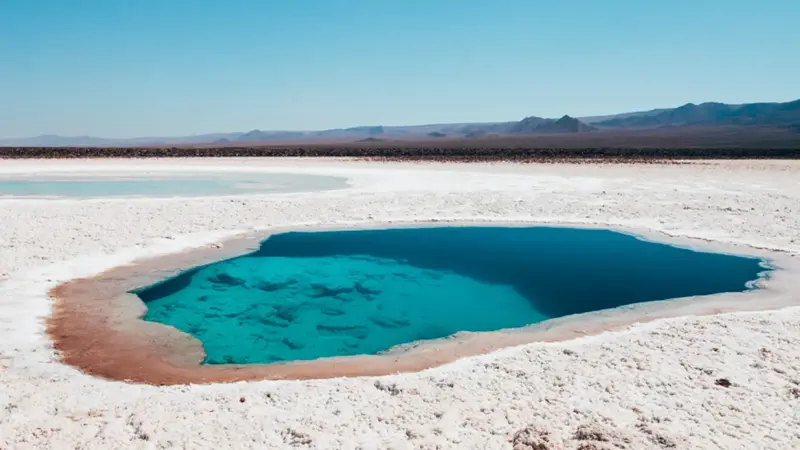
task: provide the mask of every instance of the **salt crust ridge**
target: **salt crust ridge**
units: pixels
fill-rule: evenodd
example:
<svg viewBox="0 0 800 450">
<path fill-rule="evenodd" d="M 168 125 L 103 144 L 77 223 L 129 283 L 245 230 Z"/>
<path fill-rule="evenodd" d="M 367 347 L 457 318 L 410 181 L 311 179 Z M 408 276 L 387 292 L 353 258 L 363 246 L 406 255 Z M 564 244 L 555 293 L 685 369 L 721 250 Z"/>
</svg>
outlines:
<svg viewBox="0 0 800 450">
<path fill-rule="evenodd" d="M 442 165 L 291 160 L 178 161 L 139 161 L 1 162 L 0 173 L 28 173 L 33 171 L 102 172 L 137 170 L 239 170 L 317 173 L 349 176 L 352 189 L 320 193 L 196 199 L 0 201 L 0 448 L 438 448 L 697 448 L 800 449 L 800 309 L 661 320 L 621 331 L 554 344 L 531 344 L 466 359 L 421 373 L 381 377 L 297 382 L 271 381 L 202 386 L 154 387 L 94 379 L 58 362 L 43 331 L 50 304 L 46 291 L 56 283 L 142 258 L 208 244 L 244 231 L 280 226 L 445 219 L 519 220 L 615 225 L 800 254 L 800 164 L 793 162 L 731 162 L 685 165 Z"/>
</svg>

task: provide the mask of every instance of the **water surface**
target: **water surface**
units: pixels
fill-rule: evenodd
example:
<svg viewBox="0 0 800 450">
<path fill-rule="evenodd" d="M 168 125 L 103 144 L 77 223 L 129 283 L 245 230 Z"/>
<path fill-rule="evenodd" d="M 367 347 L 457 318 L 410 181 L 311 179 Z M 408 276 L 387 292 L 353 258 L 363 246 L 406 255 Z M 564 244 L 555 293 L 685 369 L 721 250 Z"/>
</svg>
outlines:
<svg viewBox="0 0 800 450">
<path fill-rule="evenodd" d="M 251 254 L 193 269 L 171 279 L 136 292 L 149 308 L 145 320 L 169 324 L 202 340 L 209 364 L 232 363 L 265 363 L 345 355 L 374 354 L 404 343 L 446 337 L 461 331 L 486 331 L 520 327 L 552 318 L 656 300 L 748 290 L 748 283 L 764 270 L 758 259 L 694 251 L 641 240 L 629 235 L 603 230 L 544 227 L 444 227 L 320 232 L 293 232 L 273 235 Z"/>
<path fill-rule="evenodd" d="M 66 177 L 62 176 L 10 177 L 0 178 L 0 197 L 45 197 L 68 198 L 129 197 L 165 197 L 220 196 L 265 193 L 311 192 L 345 188 L 348 184 L 344 178 L 317 175 L 278 173 L 260 174 L 238 173 L 225 173 L 217 174 L 201 173 L 191 174 L 165 174 L 121 176 Z"/>
</svg>

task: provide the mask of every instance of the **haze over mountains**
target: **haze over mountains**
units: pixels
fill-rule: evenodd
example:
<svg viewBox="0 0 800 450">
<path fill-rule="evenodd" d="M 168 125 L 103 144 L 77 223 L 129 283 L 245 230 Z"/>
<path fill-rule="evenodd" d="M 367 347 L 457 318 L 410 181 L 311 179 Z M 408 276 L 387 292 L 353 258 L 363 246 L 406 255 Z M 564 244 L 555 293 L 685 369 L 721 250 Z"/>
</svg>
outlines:
<svg viewBox="0 0 800 450">
<path fill-rule="evenodd" d="M 148 137 L 124 139 L 101 138 L 88 136 L 68 137 L 53 135 L 44 135 L 28 138 L 0 139 L 0 146 L 39 147 L 63 147 L 67 146 L 100 147 L 170 146 L 207 144 L 222 145 L 285 143 L 364 142 L 482 138 L 488 136 L 548 135 L 561 134 L 619 132 L 654 129 L 673 129 L 677 134 L 687 127 L 753 127 L 781 129 L 796 132 L 800 140 L 800 100 L 782 103 L 756 103 L 736 105 L 711 102 L 698 104 L 691 103 L 675 108 L 666 108 L 604 116 L 575 118 L 568 115 L 558 118 L 527 117 L 515 122 L 441 124 L 402 126 L 362 126 L 350 128 L 313 131 L 270 131 L 254 130 L 246 132 L 218 133 L 179 137 Z"/>
</svg>

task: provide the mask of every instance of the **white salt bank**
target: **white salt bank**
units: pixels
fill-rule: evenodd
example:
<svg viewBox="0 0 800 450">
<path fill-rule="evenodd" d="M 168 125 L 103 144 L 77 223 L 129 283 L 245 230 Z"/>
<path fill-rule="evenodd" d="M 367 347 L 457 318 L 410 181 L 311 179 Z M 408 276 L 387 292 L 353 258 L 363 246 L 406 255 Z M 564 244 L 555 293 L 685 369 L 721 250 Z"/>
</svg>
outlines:
<svg viewBox="0 0 800 450">
<path fill-rule="evenodd" d="M 460 448 L 779 449 L 800 448 L 800 307 L 800 283 L 796 277 L 800 250 L 800 163 L 748 161 L 658 165 L 558 165 L 369 163 L 331 160 L 221 160 L 163 161 L 0 161 L 0 177 L 90 177 L 102 174 L 180 173 L 197 175 L 289 173 L 347 178 L 348 186 L 319 192 L 265 192 L 193 198 L 0 199 L 0 448 Z M 62 362 L 46 332 L 52 303 L 47 292 L 58 284 L 136 261 L 209 245 L 242 233 L 312 226 L 337 227 L 431 221 L 541 223 L 616 227 L 678 245 L 763 257 L 774 262 L 777 270 L 757 293 L 713 295 L 714 311 L 768 309 L 695 316 L 688 299 L 659 306 L 657 310 L 613 311 L 584 319 L 585 338 L 571 323 L 569 340 L 523 344 L 419 372 L 386 376 L 302 381 L 256 381 L 222 384 L 157 386 L 106 380 L 88 375 Z M 643 324 L 608 327 L 617 330 L 599 334 L 596 324 L 630 323 L 633 316 Z M 682 317 L 655 320 L 670 310 Z"/>
</svg>

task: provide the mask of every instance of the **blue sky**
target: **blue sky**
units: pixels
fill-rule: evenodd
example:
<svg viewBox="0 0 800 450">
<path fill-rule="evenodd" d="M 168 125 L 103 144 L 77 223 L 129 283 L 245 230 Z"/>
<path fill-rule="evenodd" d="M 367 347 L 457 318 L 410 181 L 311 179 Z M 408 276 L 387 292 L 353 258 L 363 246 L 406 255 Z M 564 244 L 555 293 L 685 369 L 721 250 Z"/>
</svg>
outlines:
<svg viewBox="0 0 800 450">
<path fill-rule="evenodd" d="M 317 129 L 363 125 L 401 125 L 430 123 L 517 120 L 525 116 L 596 115 L 707 101 L 742 102 L 794 100 L 800 95 L 800 0 L 670 0 L 583 0 L 561 1 L 511 0 L 0 0 L 0 137 L 18 137 L 45 133 L 112 137 L 163 136 L 257 129 Z"/>
</svg>

